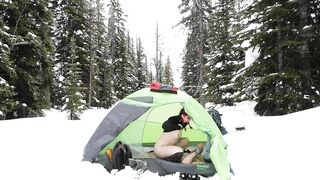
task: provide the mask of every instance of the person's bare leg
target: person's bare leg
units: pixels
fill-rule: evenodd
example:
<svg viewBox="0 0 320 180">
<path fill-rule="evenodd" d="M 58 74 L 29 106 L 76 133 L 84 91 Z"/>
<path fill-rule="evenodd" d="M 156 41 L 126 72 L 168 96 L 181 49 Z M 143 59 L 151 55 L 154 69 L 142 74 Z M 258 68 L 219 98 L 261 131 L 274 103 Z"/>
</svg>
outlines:
<svg viewBox="0 0 320 180">
<path fill-rule="evenodd" d="M 154 152 L 156 156 L 160 158 L 164 158 L 172 155 L 178 152 L 183 152 L 183 149 L 181 147 L 175 146 L 157 146 L 154 148 Z"/>
<path fill-rule="evenodd" d="M 187 155 L 182 159 L 181 163 L 186 164 L 191 164 L 193 161 L 194 157 L 201 153 L 203 150 L 204 146 L 205 145 L 201 143 L 199 144 L 198 144 L 196 149 L 192 152 Z"/>
<path fill-rule="evenodd" d="M 176 144 L 178 146 L 185 150 L 188 146 L 189 142 L 189 139 L 187 138 L 180 138 L 179 142 Z"/>
<path fill-rule="evenodd" d="M 196 152 L 193 152 L 188 154 L 182 159 L 181 163 L 186 164 L 191 164 L 193 160 L 196 155 Z"/>
</svg>

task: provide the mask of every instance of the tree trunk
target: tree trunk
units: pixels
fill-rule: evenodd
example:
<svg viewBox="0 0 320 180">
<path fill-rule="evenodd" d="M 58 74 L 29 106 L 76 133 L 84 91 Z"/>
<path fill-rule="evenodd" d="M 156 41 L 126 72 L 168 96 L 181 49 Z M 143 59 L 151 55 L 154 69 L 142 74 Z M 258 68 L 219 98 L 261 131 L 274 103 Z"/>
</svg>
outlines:
<svg viewBox="0 0 320 180">
<path fill-rule="evenodd" d="M 95 49 L 96 51 L 95 44 L 95 39 L 93 34 L 94 34 L 95 27 L 94 16 L 94 6 L 91 6 L 90 9 L 90 15 L 89 13 L 90 18 L 90 22 L 89 22 L 91 27 L 89 31 L 89 36 L 90 54 L 90 58 L 89 71 L 89 75 L 88 100 L 88 108 L 92 107 L 91 106 L 92 97 L 93 85 L 93 78 L 95 55 Z M 90 4 L 93 5 L 94 3 L 94 1 L 92 0 L 90 0 Z"/>
<path fill-rule="evenodd" d="M 278 72 L 281 72 L 283 69 L 283 53 L 281 45 L 282 39 L 281 34 L 282 36 L 281 31 L 282 26 L 281 21 L 281 19 L 278 14 L 277 17 L 278 26 L 277 33 L 277 40 L 278 56 Z"/>
<path fill-rule="evenodd" d="M 303 43 L 300 50 L 301 60 L 302 65 L 304 74 L 308 77 L 310 77 L 311 72 L 310 71 L 310 60 L 308 55 L 309 51 L 308 41 L 307 32 L 307 28 L 305 28 L 308 24 L 308 10 L 307 5 L 308 7 L 308 1 L 306 0 L 299 0 L 299 7 L 300 23 L 299 21 L 300 26 L 299 28 L 301 36 L 302 36 Z"/>
<path fill-rule="evenodd" d="M 157 81 L 161 83 L 161 54 L 159 57 L 160 52 L 161 53 L 159 49 L 159 35 L 160 37 L 158 29 L 158 22 L 156 25 L 156 54 L 154 62 L 155 63 L 155 67 L 156 75 L 155 73 L 156 78 L 156 82 Z"/>
<path fill-rule="evenodd" d="M 199 79 L 198 83 L 197 90 L 199 94 L 199 100 L 200 104 L 204 106 L 204 101 L 203 88 L 204 82 L 203 78 L 204 74 L 204 48 L 203 50 L 204 46 L 204 23 L 202 13 L 200 13 L 199 16 L 199 32 L 200 40 L 198 46 L 198 57 L 199 75 Z M 196 7 L 201 8 L 202 8 L 202 0 L 195 0 L 194 2 Z"/>
</svg>

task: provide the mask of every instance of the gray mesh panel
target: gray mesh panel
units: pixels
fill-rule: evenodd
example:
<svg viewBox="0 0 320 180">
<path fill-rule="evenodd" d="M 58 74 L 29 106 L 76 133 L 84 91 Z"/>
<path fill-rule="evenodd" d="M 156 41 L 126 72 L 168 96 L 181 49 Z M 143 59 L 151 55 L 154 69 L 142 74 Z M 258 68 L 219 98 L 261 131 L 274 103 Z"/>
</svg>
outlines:
<svg viewBox="0 0 320 180">
<path fill-rule="evenodd" d="M 149 107 L 144 107 L 135 105 L 127 104 L 120 102 L 114 107 L 112 109 L 106 116 L 100 124 L 94 133 L 85 147 L 82 161 L 87 161 L 94 162 L 100 151 L 120 133 L 123 129 L 127 127 L 129 123 L 135 120 L 139 117 L 149 109 Z"/>
</svg>

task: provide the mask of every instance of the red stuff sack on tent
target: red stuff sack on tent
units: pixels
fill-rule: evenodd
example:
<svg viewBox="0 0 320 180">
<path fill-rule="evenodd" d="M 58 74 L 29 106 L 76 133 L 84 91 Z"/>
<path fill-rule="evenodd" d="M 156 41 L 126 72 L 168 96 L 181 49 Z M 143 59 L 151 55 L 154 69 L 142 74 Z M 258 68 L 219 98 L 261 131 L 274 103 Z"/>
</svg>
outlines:
<svg viewBox="0 0 320 180">
<path fill-rule="evenodd" d="M 152 83 L 146 87 L 149 87 L 150 89 L 150 91 L 157 92 L 164 92 L 177 94 L 177 92 L 178 88 L 171 85 L 163 85 L 159 82 L 154 82 Z"/>
</svg>

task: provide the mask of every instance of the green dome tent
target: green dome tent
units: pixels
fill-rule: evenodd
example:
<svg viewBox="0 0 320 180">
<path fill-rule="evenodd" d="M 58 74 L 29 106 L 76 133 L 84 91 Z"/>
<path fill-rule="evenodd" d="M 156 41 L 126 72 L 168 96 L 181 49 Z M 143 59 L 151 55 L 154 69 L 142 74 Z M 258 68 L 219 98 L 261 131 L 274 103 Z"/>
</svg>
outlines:
<svg viewBox="0 0 320 180">
<path fill-rule="evenodd" d="M 114 105 L 98 127 L 87 144 L 84 150 L 83 161 L 98 162 L 100 157 L 105 156 L 105 149 L 112 148 L 119 140 L 129 145 L 132 152 L 132 158 L 141 159 L 150 159 L 155 160 L 154 162 L 148 161 L 148 169 L 155 172 L 160 171 L 166 167 L 170 167 L 169 169 L 176 172 L 191 169 L 196 170 L 193 173 L 213 175 L 216 171 L 222 180 L 230 179 L 230 165 L 227 159 L 227 146 L 218 127 L 214 122 L 212 118 L 204 108 L 193 98 L 181 90 L 173 91 L 174 93 L 167 91 L 160 91 L 156 92 L 149 88 L 144 88 L 133 93 L 128 96 Z M 187 165 L 179 163 L 166 162 L 156 158 L 148 158 L 147 148 L 151 149 L 162 133 L 161 124 L 170 117 L 178 114 L 183 107 L 192 119 L 191 123 L 192 129 L 188 128 L 182 134 L 183 137 L 188 137 L 191 144 L 207 141 L 207 134 L 211 136 L 211 140 L 210 157 L 213 163 L 194 165 Z M 213 173 L 206 173 L 205 170 L 213 167 Z M 159 163 L 154 163 L 156 160 Z M 160 167 L 161 165 L 165 167 Z M 170 171 L 165 172 L 170 173 Z"/>
</svg>

